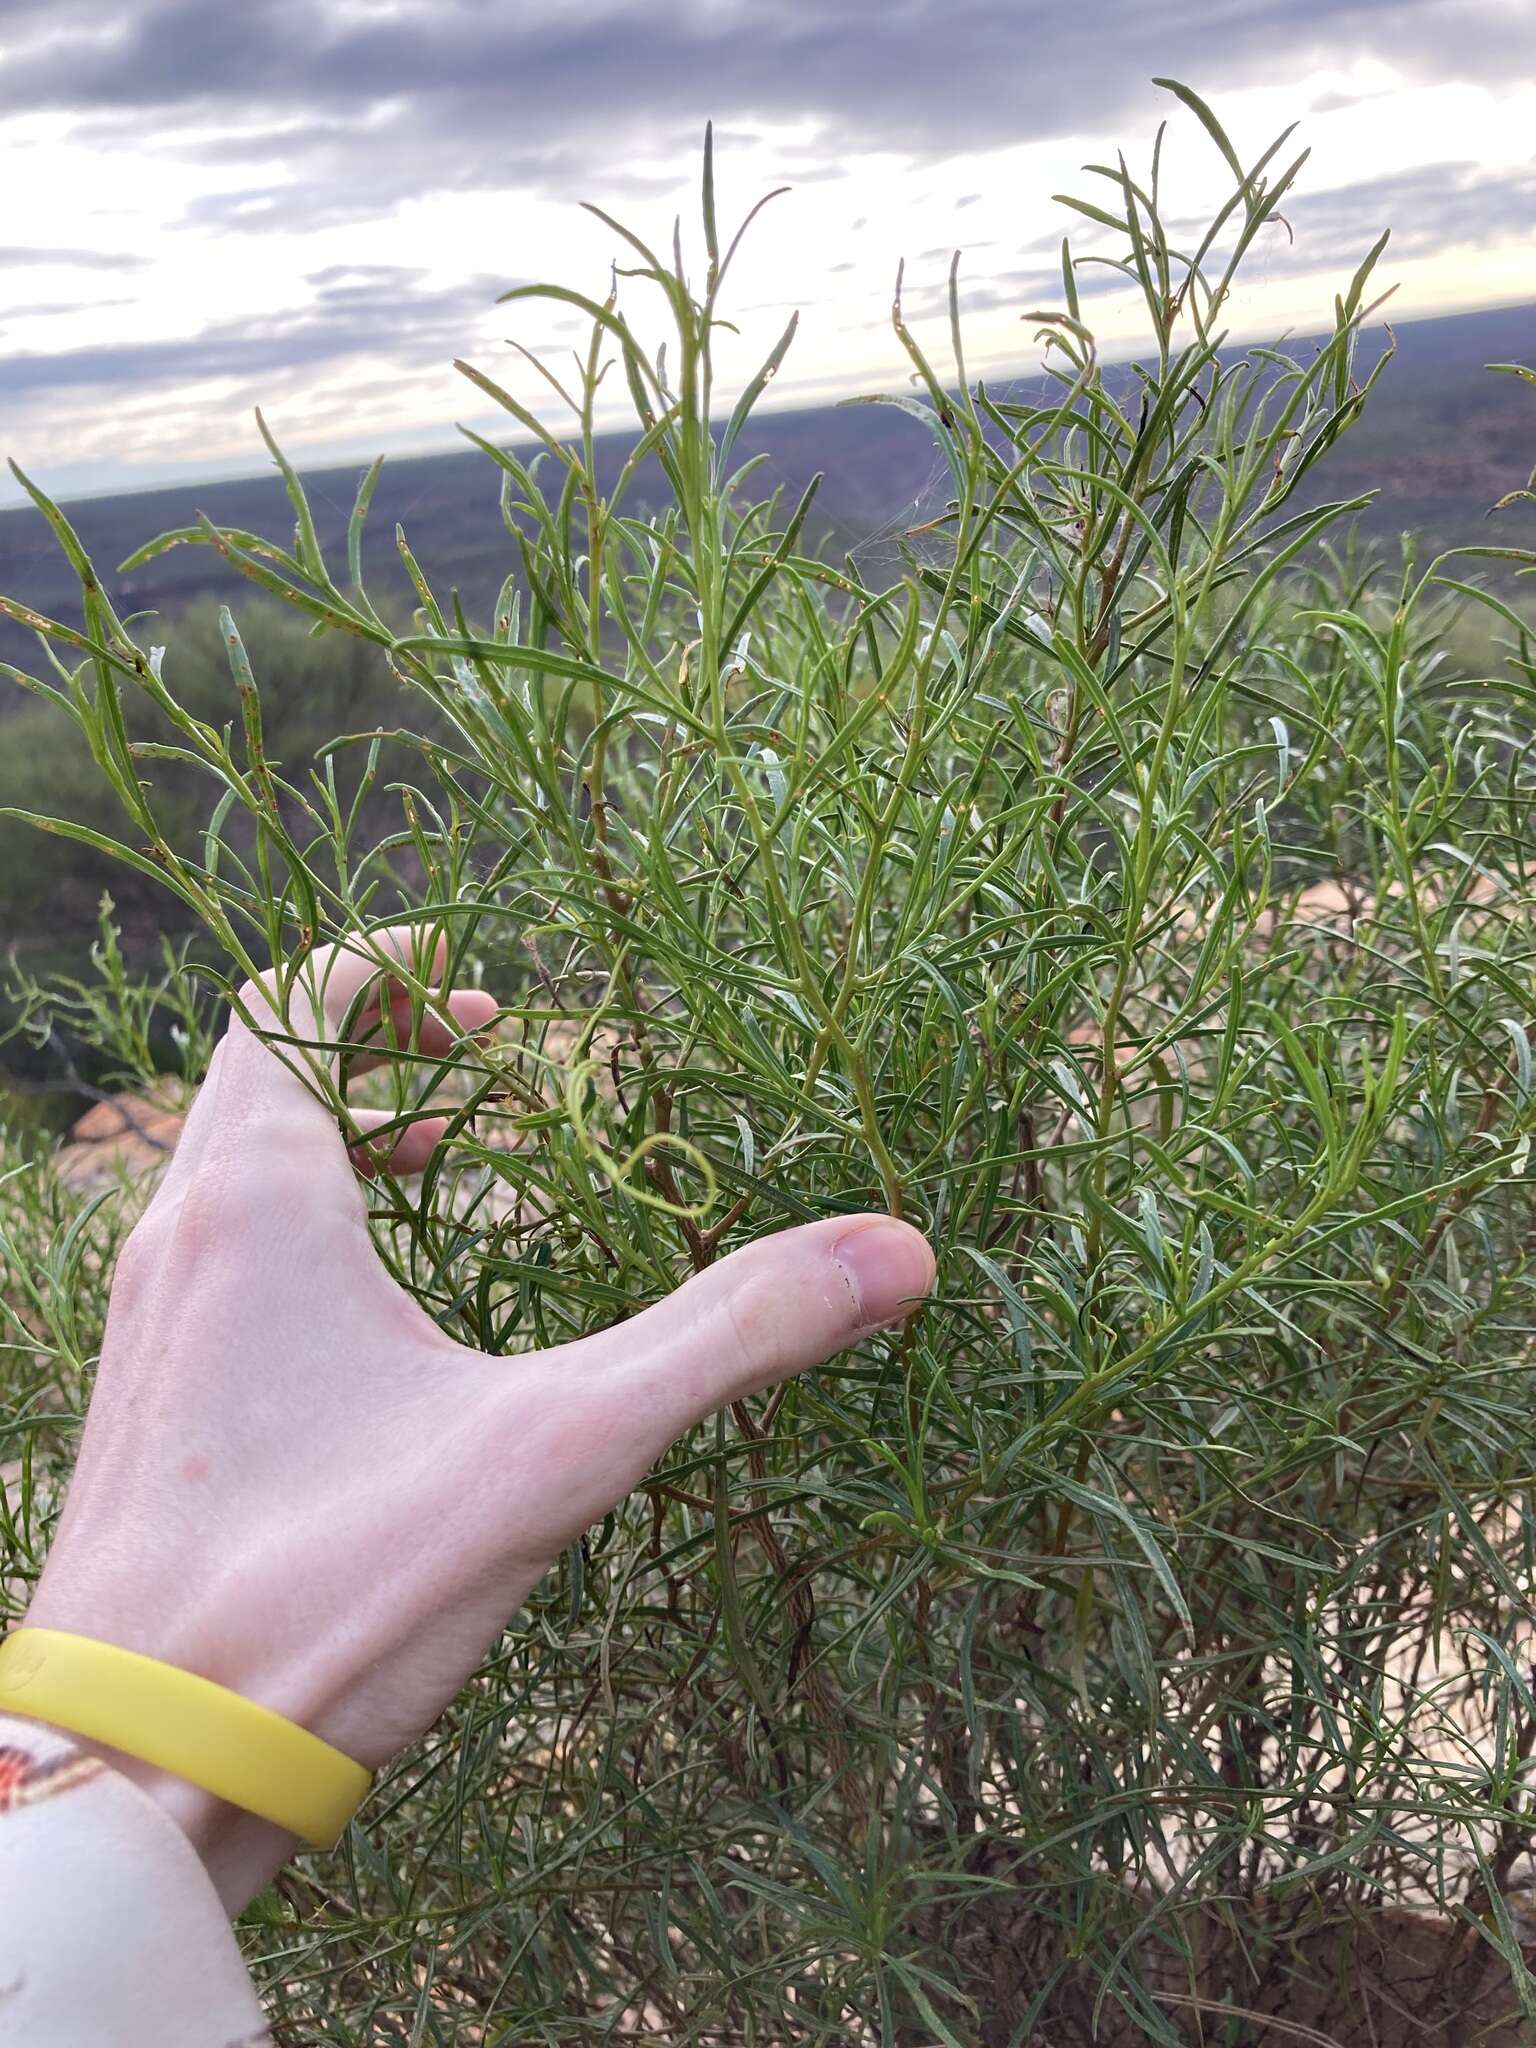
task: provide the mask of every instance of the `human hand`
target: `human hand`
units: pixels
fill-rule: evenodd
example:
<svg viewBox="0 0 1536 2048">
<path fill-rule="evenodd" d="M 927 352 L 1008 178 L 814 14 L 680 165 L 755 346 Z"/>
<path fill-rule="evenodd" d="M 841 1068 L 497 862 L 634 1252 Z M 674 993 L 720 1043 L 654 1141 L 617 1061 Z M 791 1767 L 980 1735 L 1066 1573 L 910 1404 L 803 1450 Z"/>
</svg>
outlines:
<svg viewBox="0 0 1536 2048">
<path fill-rule="evenodd" d="M 199 1673 L 296 1721 L 371 1768 L 379 1766 L 433 1722 L 560 1550 L 626 1495 L 674 1438 L 722 1406 L 813 1365 L 899 1316 L 932 1284 L 933 1258 L 918 1232 L 885 1216 L 840 1217 L 792 1229 L 736 1252 L 628 1322 L 546 1352 L 492 1359 L 455 1343 L 388 1275 L 372 1244 L 353 1163 L 331 1114 L 292 1066 L 234 1015 L 160 1187 L 119 1255 L 99 1372 L 64 1513 L 27 1621 L 105 1640 Z M 381 978 L 380 959 L 411 960 L 414 932 L 402 927 L 313 955 L 287 1010 L 290 1035 L 333 1043 L 361 1000 L 352 1039 L 377 1030 L 383 1002 L 404 1022 L 410 1003 L 404 982 Z M 185 1827 L 231 1910 L 237 1910 L 293 1852 L 293 1838 L 169 1775 L 114 1755 Z M 468 989 L 436 998 L 419 1049 L 441 1057 L 495 1014 L 490 996 Z M 398 1136 L 394 1170 L 418 1171 L 443 1133 L 430 1118 Z M 243 1007 L 280 1030 L 266 988 L 247 983 Z"/>
</svg>

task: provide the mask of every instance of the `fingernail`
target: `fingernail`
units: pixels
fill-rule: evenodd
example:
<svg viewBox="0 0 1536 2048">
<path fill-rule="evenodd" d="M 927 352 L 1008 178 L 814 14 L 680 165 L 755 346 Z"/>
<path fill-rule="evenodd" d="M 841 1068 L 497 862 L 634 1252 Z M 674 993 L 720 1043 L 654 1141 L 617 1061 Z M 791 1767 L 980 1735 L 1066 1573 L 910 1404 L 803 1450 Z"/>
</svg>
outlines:
<svg viewBox="0 0 1536 2048">
<path fill-rule="evenodd" d="M 933 1284 L 934 1258 L 927 1241 L 911 1226 L 889 1218 L 875 1217 L 861 1220 L 836 1239 L 831 1253 L 849 1281 L 857 1302 L 860 1328 L 869 1329 L 903 1318 Z"/>
</svg>

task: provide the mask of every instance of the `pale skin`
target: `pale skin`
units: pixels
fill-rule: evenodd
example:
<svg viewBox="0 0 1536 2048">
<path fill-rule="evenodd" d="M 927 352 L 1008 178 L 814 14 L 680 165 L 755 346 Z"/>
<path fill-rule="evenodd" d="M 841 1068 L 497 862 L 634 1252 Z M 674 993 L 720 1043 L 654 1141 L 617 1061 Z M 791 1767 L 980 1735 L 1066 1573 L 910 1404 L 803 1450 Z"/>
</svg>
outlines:
<svg viewBox="0 0 1536 2048">
<path fill-rule="evenodd" d="M 756 1241 L 615 1328 L 541 1353 L 493 1359 L 456 1343 L 390 1278 L 371 1244 L 357 1168 L 333 1117 L 293 1067 L 234 1015 L 165 1176 L 119 1258 L 97 1380 L 65 1509 L 27 1620 L 103 1639 L 197 1672 L 287 1715 L 374 1769 L 432 1725 L 555 1557 L 635 1486 L 674 1438 L 722 1407 L 820 1363 L 908 1312 L 933 1283 L 933 1257 L 917 1231 L 882 1215 L 832 1218 Z M 294 1839 L 167 1774 L 105 1752 L 173 1815 L 200 1853 L 229 1911 L 238 1911 L 294 1853 Z M 316 1011 L 291 1002 L 287 1022 L 295 1037 L 334 1038 L 350 1013 L 354 1036 L 409 1007 L 406 986 L 380 974 L 379 957 L 414 961 L 418 935 L 402 926 L 307 963 Z M 420 1049 L 442 1057 L 494 1016 L 494 999 L 469 989 L 437 992 Z M 396 1135 L 394 1170 L 417 1170 L 443 1134 L 430 1118 Z M 271 1018 L 264 988 L 249 983 L 236 1010 Z"/>
</svg>

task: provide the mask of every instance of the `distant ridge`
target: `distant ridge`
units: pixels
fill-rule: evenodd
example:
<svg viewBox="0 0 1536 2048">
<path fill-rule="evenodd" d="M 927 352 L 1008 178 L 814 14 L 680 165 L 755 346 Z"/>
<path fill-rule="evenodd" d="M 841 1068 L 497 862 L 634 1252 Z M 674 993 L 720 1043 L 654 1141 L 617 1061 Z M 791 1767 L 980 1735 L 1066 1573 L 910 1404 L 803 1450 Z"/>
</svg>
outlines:
<svg viewBox="0 0 1536 2048">
<path fill-rule="evenodd" d="M 1536 361 L 1536 304 L 1403 323 L 1394 330 L 1397 349 L 1363 418 L 1319 469 L 1320 487 L 1331 497 L 1380 492 L 1361 526 L 1376 537 L 1414 530 L 1433 547 L 1483 540 L 1536 546 L 1536 507 L 1517 505 L 1489 520 L 1493 501 L 1525 483 L 1536 460 L 1536 390 L 1521 380 L 1486 373 L 1494 361 Z M 893 536 L 943 503 L 943 464 L 919 424 L 889 408 L 827 406 L 761 415 L 742 439 L 741 454 L 761 454 L 760 484 L 798 494 L 815 472 L 826 473 L 812 523 L 877 566 L 895 561 Z M 443 590 L 457 585 L 471 614 L 483 617 L 515 559 L 498 514 L 498 474 L 478 451 L 455 450 L 386 461 L 370 514 L 366 559 L 379 587 L 408 596 L 392 538 L 401 522 L 429 578 Z M 119 608 L 176 612 L 189 603 L 251 595 L 246 581 L 205 548 L 183 547 L 125 578 L 116 565 L 156 533 L 192 523 L 200 510 L 219 523 L 285 535 L 290 517 L 276 475 L 83 499 L 69 510 Z M 0 511 L 0 592 L 56 616 L 77 619 L 74 581 L 40 515 L 30 506 Z M 323 545 L 338 548 L 361 469 L 353 465 L 306 471 Z M 0 620 L 0 659 L 27 668 L 36 649 L 30 636 Z M 615 432 L 600 443 L 606 463 L 616 470 L 633 437 Z M 1373 332 L 1365 346 L 1369 362 L 1386 339 Z M 15 690 L 0 680 L 0 706 L 15 699 Z"/>
</svg>

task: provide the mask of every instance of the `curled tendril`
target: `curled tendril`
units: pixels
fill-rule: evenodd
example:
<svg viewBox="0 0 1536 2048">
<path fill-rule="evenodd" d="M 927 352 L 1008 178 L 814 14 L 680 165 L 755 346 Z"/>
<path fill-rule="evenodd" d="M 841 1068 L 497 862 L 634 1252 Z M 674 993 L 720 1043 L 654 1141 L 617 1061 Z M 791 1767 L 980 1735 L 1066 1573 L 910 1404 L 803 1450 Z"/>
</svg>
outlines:
<svg viewBox="0 0 1536 2048">
<path fill-rule="evenodd" d="M 569 1123 L 583 1153 L 621 1195 L 671 1216 L 701 1223 L 710 1214 L 718 1194 L 718 1178 L 708 1157 L 688 1140 L 672 1133 L 652 1132 L 642 1139 L 619 1160 L 598 1141 L 588 1128 L 582 1099 L 588 1082 L 600 1071 L 600 1062 L 585 1058 L 568 1069 L 563 1100 Z M 707 1185 L 699 1200 L 685 1204 L 671 1199 L 635 1179 L 636 1171 L 649 1156 L 666 1150 L 698 1170 Z"/>
</svg>

